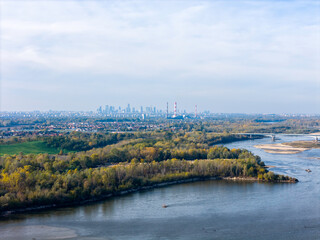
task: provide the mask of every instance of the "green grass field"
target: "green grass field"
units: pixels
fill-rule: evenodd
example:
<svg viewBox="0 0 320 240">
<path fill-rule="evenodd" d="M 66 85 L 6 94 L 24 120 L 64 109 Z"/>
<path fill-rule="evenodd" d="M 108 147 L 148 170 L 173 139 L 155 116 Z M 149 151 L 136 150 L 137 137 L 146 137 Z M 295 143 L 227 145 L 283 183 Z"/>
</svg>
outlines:
<svg viewBox="0 0 320 240">
<path fill-rule="evenodd" d="M 25 142 L 21 143 L 4 145 L 0 145 L 0 155 L 9 154 L 11 155 L 16 154 L 20 154 L 18 153 L 22 152 L 25 154 L 29 154 L 31 153 L 36 154 L 40 153 L 57 154 L 61 151 L 60 150 L 55 148 L 48 147 L 45 142 L 41 141 L 33 141 L 31 142 Z"/>
</svg>

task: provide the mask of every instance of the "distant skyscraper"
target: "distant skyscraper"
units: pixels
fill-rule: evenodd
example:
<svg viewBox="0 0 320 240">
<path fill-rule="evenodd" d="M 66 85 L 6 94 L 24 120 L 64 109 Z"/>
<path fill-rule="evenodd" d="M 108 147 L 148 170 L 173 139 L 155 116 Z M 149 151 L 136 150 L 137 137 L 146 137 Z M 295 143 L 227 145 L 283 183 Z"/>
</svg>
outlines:
<svg viewBox="0 0 320 240">
<path fill-rule="evenodd" d="M 131 111 L 130 104 L 128 104 L 126 111 L 128 113 L 132 112 Z"/>
</svg>

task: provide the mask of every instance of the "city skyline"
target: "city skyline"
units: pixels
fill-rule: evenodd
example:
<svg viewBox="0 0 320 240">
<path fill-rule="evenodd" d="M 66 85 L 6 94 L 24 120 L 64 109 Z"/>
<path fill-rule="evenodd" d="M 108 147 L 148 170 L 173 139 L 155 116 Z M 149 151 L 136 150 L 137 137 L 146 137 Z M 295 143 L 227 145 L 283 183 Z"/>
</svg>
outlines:
<svg viewBox="0 0 320 240">
<path fill-rule="evenodd" d="M 168 101 L 163 109 L 162 107 L 164 106 L 148 105 L 143 105 L 137 106 L 139 105 L 133 105 L 130 103 L 127 104 L 127 106 L 115 105 L 116 106 L 105 104 L 107 105 L 102 105 L 98 107 L 97 112 L 104 113 L 120 112 L 127 113 L 173 113 L 176 111 L 175 110 L 180 113 L 187 113 L 186 109 L 180 109 L 177 107 L 178 103 L 174 102 L 171 107 Z M 197 106 L 195 103 L 193 112 L 195 113 L 197 108 Z"/>
<path fill-rule="evenodd" d="M 166 102 L 179 102 L 179 108 L 192 112 L 196 103 L 199 107 L 199 111 L 234 113 L 319 113 L 320 109 L 320 38 L 320 3 L 315 1 L 233 1 L 231 5 L 226 1 L 204 1 L 139 1 L 135 2 L 101 1 L 1 1 L 0 71 L 1 87 L 0 111 L 64 110 L 83 111 L 95 110 L 102 103 L 125 106 L 128 102 L 135 106 L 152 105 L 166 108 Z"/>
</svg>

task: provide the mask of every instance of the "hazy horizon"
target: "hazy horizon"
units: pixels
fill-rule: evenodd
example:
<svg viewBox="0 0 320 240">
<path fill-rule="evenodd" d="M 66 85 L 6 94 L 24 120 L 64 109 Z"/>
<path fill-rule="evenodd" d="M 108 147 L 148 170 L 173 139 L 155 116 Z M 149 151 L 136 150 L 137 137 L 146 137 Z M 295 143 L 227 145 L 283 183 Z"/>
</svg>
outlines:
<svg viewBox="0 0 320 240">
<path fill-rule="evenodd" d="M 122 1 L 0 1 L 0 60 L 1 96 L 0 111 L 28 111 L 39 110 L 94 111 L 101 105 L 125 106 L 129 103 L 136 107 L 152 105 L 164 110 L 168 101 L 172 110 L 174 101 L 178 102 L 178 108 L 193 112 L 196 104 L 200 113 L 206 110 L 216 113 L 287 113 L 320 114 L 320 2 L 314 1 Z"/>
<path fill-rule="evenodd" d="M 212 114 L 234 114 L 255 115 L 302 115 L 319 116 L 320 114 L 320 113 L 313 112 L 315 113 L 309 112 L 311 113 L 293 112 L 281 112 L 277 113 L 271 112 L 223 112 L 211 111 L 207 109 L 198 110 L 200 109 L 197 110 L 198 115 L 208 111 Z M 71 109 L 68 110 L 64 109 L 47 109 L 39 110 L 41 109 L 23 110 L 0 110 L 0 113 L 12 113 L 17 112 L 15 113 L 24 112 L 29 113 L 36 112 L 46 113 L 53 112 L 93 112 L 97 113 L 97 111 L 100 106 L 97 106 L 96 108 L 84 110 L 84 109 L 75 110 Z M 146 111 L 144 107 L 156 107 L 157 110 L 162 110 L 163 113 L 166 113 L 166 106 L 162 106 L 151 105 L 147 106 L 143 106 L 144 112 Z M 187 110 L 186 108 L 182 108 L 177 110 L 178 114 L 183 114 L 185 109 L 187 114 L 194 114 L 195 110 Z M 132 106 L 136 109 L 136 113 L 140 113 L 140 107 L 142 106 Z M 172 114 L 174 113 L 174 107 L 172 106 L 173 107 L 169 107 L 169 113 Z M 122 110 L 124 110 L 126 106 L 120 106 Z M 102 109 L 106 105 L 101 105 Z M 117 105 L 115 105 L 115 107 L 120 107 Z"/>
</svg>

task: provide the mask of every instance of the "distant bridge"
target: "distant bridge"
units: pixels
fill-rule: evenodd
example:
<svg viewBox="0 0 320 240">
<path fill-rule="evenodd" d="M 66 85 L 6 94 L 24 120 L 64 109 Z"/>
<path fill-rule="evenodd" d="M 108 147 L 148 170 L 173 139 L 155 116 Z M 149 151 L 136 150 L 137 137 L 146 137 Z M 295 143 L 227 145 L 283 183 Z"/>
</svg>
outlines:
<svg viewBox="0 0 320 240">
<path fill-rule="evenodd" d="M 276 140 L 276 136 L 278 135 L 295 136 L 301 136 L 310 137 L 314 139 L 314 141 L 319 141 L 320 137 L 320 134 L 316 134 L 312 135 L 308 134 L 293 134 L 277 133 L 279 134 L 271 133 L 234 133 L 232 134 L 245 135 L 250 136 L 250 138 L 254 135 L 260 135 L 268 137 L 271 137 L 272 141 L 274 141 Z"/>
</svg>

